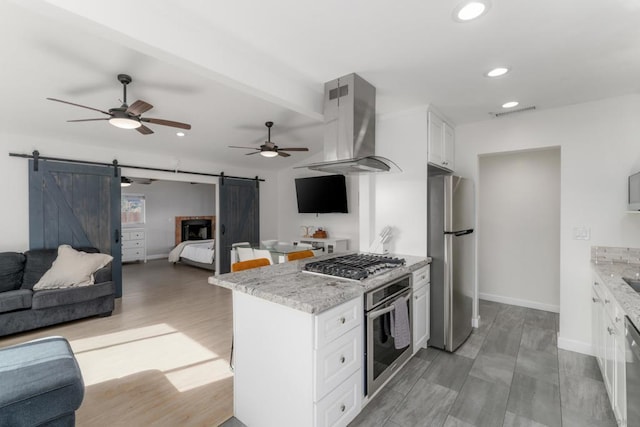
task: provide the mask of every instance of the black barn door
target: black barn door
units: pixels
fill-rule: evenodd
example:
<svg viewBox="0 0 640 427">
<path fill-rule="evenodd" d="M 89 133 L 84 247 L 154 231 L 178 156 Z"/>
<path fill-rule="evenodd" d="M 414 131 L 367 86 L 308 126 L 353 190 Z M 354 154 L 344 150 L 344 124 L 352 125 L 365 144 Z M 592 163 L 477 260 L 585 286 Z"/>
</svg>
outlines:
<svg viewBox="0 0 640 427">
<path fill-rule="evenodd" d="M 97 248 L 102 252 L 113 256 L 112 273 L 117 298 L 122 296 L 121 244 L 120 239 L 120 177 L 115 175 L 113 167 L 86 165 L 70 163 L 37 161 L 37 171 L 34 167 L 34 160 L 29 160 L 29 240 L 31 249 L 55 248 L 64 243 L 75 247 L 82 246 L 91 246 Z"/>
<path fill-rule="evenodd" d="M 249 180 L 221 178 L 219 188 L 220 217 L 218 221 L 220 241 L 219 248 L 221 253 L 217 255 L 219 259 L 219 265 L 220 273 L 228 273 L 230 269 L 230 252 L 232 244 L 238 242 L 248 242 L 252 244 L 259 244 L 259 182 L 255 180 Z"/>
</svg>

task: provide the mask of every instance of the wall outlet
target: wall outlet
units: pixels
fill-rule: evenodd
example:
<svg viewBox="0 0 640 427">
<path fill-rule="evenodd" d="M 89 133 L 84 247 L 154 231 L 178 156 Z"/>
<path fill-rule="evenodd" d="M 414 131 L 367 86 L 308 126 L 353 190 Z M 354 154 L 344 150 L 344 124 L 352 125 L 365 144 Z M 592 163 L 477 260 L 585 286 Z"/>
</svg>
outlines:
<svg viewBox="0 0 640 427">
<path fill-rule="evenodd" d="M 586 227 L 574 227 L 573 230 L 573 239 L 576 240 L 590 240 L 590 228 Z"/>
</svg>

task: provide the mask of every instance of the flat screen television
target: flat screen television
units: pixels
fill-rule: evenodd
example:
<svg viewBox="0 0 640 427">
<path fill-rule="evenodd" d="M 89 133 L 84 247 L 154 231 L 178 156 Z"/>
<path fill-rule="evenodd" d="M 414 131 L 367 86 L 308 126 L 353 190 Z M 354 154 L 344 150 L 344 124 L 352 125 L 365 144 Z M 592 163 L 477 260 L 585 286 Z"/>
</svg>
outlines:
<svg viewBox="0 0 640 427">
<path fill-rule="evenodd" d="M 348 213 L 345 176 L 341 175 L 329 175 L 295 179 L 298 209 L 298 213 Z"/>
</svg>

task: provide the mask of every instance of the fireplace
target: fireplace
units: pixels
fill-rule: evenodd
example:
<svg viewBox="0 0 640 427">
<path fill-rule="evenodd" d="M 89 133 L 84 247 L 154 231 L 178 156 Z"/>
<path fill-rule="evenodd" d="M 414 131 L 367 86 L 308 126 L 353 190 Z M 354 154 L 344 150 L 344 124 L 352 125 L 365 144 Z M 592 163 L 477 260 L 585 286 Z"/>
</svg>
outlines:
<svg viewBox="0 0 640 427">
<path fill-rule="evenodd" d="M 182 220 L 181 227 L 181 241 L 192 240 L 197 240 L 212 239 L 212 221 L 205 219 L 192 219 L 190 220 Z"/>
<path fill-rule="evenodd" d="M 175 219 L 175 244 L 188 240 L 198 240 L 213 239 L 215 231 L 215 216 L 177 216 Z"/>
</svg>

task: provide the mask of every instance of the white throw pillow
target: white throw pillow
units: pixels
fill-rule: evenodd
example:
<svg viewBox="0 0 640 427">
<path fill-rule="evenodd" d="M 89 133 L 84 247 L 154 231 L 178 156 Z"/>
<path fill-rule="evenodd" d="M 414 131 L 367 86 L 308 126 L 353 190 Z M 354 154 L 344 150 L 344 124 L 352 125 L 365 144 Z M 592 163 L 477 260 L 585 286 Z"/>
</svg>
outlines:
<svg viewBox="0 0 640 427">
<path fill-rule="evenodd" d="M 107 254 L 95 253 L 88 253 L 77 251 L 68 245 L 61 245 L 58 249 L 58 255 L 51 267 L 34 286 L 33 290 L 53 289 L 84 286 L 94 284 L 93 273 L 105 266 L 112 261 L 113 257 Z"/>
</svg>

